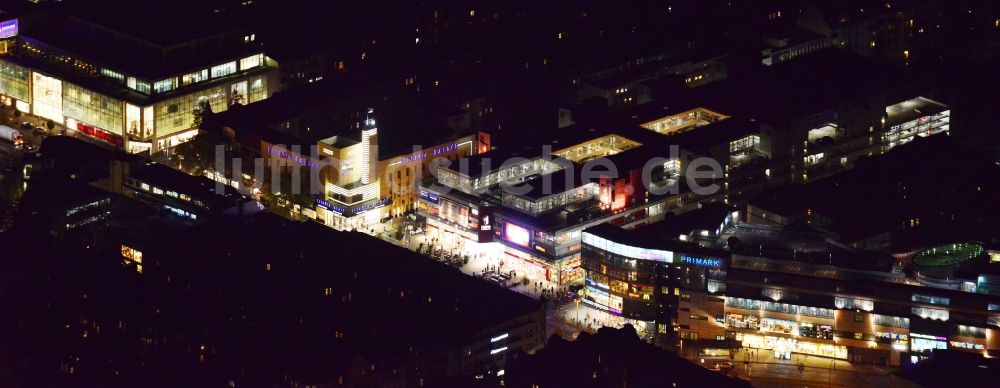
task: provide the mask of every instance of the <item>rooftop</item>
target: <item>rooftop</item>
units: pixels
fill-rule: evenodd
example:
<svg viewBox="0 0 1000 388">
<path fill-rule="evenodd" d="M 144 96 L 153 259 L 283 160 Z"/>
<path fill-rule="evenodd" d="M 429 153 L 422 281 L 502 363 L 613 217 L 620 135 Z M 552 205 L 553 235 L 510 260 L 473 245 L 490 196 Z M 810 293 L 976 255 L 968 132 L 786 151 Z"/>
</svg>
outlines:
<svg viewBox="0 0 1000 388">
<path fill-rule="evenodd" d="M 175 76 L 239 58 L 261 50 L 260 46 L 244 41 L 240 29 L 229 25 L 227 20 L 200 6 L 178 7 L 167 1 L 126 2 L 118 0 L 97 0 L 54 5 L 46 14 L 21 25 L 20 38 L 43 43 L 98 65 L 152 81 L 168 76 Z"/>
<path fill-rule="evenodd" d="M 966 240 L 990 241 L 994 235 L 996 220 L 1000 218 L 1000 208 L 993 198 L 1000 194 L 1000 183 L 985 178 L 988 170 L 996 173 L 997 167 L 991 155 L 956 144 L 949 135 L 937 135 L 917 139 L 886 154 L 860 159 L 852 169 L 829 178 L 767 191 L 751 198 L 749 204 L 784 216 L 796 216 L 810 209 L 816 214 L 832 220 L 826 228 L 838 234 L 842 241 L 853 242 L 886 232 L 898 233 L 900 238 L 917 247 Z"/>
<path fill-rule="evenodd" d="M 887 120 L 887 125 L 892 125 L 907 122 L 921 117 L 940 113 L 949 109 L 946 105 L 929 99 L 924 97 L 917 97 L 915 98 L 891 105 L 886 108 Z"/>
<path fill-rule="evenodd" d="M 839 50 L 824 50 L 770 66 L 755 66 L 741 74 L 735 74 L 724 82 L 717 82 L 691 90 L 690 98 L 701 101 L 714 101 L 725 113 L 756 119 L 772 125 L 781 125 L 795 119 L 836 108 L 839 103 L 852 103 L 901 88 L 912 78 L 906 69 L 902 70 L 890 63 L 853 55 Z"/>
<path fill-rule="evenodd" d="M 130 177 L 166 190 L 171 190 L 188 195 L 203 202 L 209 208 L 220 211 L 236 205 L 238 201 L 242 200 L 243 196 L 234 189 L 227 187 L 225 191 L 221 193 L 216 192 L 216 187 L 218 183 L 206 177 L 191 175 L 157 163 L 149 162 L 144 166 L 131 173 Z"/>
</svg>

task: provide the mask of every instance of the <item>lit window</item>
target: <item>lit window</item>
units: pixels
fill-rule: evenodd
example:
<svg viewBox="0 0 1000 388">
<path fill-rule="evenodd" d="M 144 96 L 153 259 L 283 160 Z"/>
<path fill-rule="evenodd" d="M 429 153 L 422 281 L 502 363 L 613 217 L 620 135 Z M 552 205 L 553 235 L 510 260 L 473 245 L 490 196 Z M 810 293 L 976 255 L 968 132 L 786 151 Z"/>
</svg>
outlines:
<svg viewBox="0 0 1000 388">
<path fill-rule="evenodd" d="M 216 66 L 211 67 L 211 74 L 213 78 L 226 76 L 237 72 L 236 61 L 231 62 Z"/>
<path fill-rule="evenodd" d="M 242 59 L 240 60 L 239 69 L 241 70 L 245 70 L 257 67 L 261 65 L 262 61 L 262 54 L 257 54 Z"/>
<path fill-rule="evenodd" d="M 163 93 L 175 89 L 176 85 L 176 77 L 167 79 L 155 82 L 153 88 L 156 93 Z"/>
</svg>

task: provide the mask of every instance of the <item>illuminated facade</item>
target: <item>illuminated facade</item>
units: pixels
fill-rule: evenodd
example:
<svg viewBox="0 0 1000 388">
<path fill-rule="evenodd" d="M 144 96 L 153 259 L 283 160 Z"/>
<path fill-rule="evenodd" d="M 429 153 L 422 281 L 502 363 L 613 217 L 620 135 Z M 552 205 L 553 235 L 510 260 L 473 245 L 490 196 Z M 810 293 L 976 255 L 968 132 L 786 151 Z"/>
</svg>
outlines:
<svg viewBox="0 0 1000 388">
<path fill-rule="evenodd" d="M 440 144 L 431 147 L 379 161 L 378 171 L 381 177 L 381 196 L 391 198 L 383 216 L 393 216 L 416 210 L 420 203 L 420 182 L 430 176 L 432 159 L 439 158 L 452 160 L 484 153 L 490 150 L 491 140 L 489 133 L 477 132 Z"/>
<path fill-rule="evenodd" d="M 641 331 L 651 336 L 662 346 L 671 343 L 674 324 L 678 319 L 678 302 L 680 295 L 688 293 L 692 290 L 704 290 L 710 282 L 724 282 L 729 253 L 703 248 L 696 244 L 670 240 L 654 240 L 642 241 L 634 239 L 639 236 L 608 224 L 603 224 L 582 231 L 582 267 L 586 272 L 586 279 L 581 302 L 591 307 L 628 320 Z"/>
<path fill-rule="evenodd" d="M 489 148 L 489 134 L 475 133 L 426 149 L 379 160 L 378 145 L 378 130 L 373 110 L 369 110 L 359 140 L 338 136 L 320 140 L 316 146 L 322 161 L 320 174 L 324 189 L 323 197 L 317 200 L 317 217 L 322 223 L 337 229 L 361 229 L 375 225 L 384 219 L 417 209 L 418 187 L 420 181 L 429 176 L 429 164 L 433 159 L 441 158 L 450 160 L 479 153 Z M 319 162 L 310 158 L 306 164 Z"/>
<path fill-rule="evenodd" d="M 195 111 L 221 112 L 236 104 L 247 104 L 265 99 L 275 91 L 278 82 L 275 74 L 276 64 L 257 49 L 246 48 L 243 55 L 223 63 L 213 63 L 209 60 L 199 69 L 177 68 L 175 74 L 153 78 L 130 74 L 114 65 L 107 65 L 99 58 L 89 58 L 28 36 L 15 34 L 3 41 L 8 49 L 0 52 L 0 103 L 48 120 L 71 131 L 76 131 L 134 153 L 146 151 L 155 152 L 168 149 L 192 138 L 198 131 Z M 150 43 L 144 43 L 161 52 L 172 51 Z M 107 29 L 100 33 L 118 34 Z M 194 55 L 178 52 L 170 55 Z"/>
<path fill-rule="evenodd" d="M 1000 349 L 1000 299 L 994 288 L 973 283 L 973 288 L 949 287 L 915 277 L 893 270 L 889 261 L 881 270 L 828 257 L 833 265 L 811 264 L 802 259 L 795 261 L 717 252 L 678 241 L 661 241 L 607 225 L 583 231 L 583 266 L 588 271 L 583 303 L 617 316 L 648 323 L 660 335 L 680 339 L 686 349 L 699 349 L 703 340 L 728 340 L 742 347 L 771 351 L 776 358 L 789 359 L 794 353 L 862 363 L 899 366 L 925 358 L 931 349 L 950 349 L 985 354 L 992 349 Z M 971 263 L 989 263 L 988 255 L 973 244 L 953 244 L 926 250 L 914 259 L 914 264 L 940 272 L 944 262 L 963 269 Z"/>
<path fill-rule="evenodd" d="M 579 284 L 584 282 L 584 270 L 581 266 L 581 234 L 584 229 L 606 222 L 626 228 L 633 228 L 660 221 L 667 211 L 678 208 L 695 197 L 689 193 L 670 195 L 649 195 L 641 182 L 640 172 L 642 166 L 635 167 L 630 163 L 655 150 L 620 135 L 597 135 L 589 140 L 555 151 L 554 156 L 565 159 L 558 161 L 540 156 L 527 158 L 488 154 L 437 168 L 436 180 L 420 187 L 420 214 L 425 216 L 429 236 L 472 257 L 484 257 L 493 266 L 512 271 L 531 280 L 541 280 L 559 285 Z M 617 177 L 603 176 L 584 181 L 579 164 L 567 169 L 575 161 L 586 161 L 598 158 L 616 158 L 620 155 L 631 157 L 618 167 L 628 167 L 625 173 Z M 657 185 L 678 177 L 673 173 L 660 172 L 650 184 Z M 484 231 L 481 226 L 487 213 L 493 221 L 490 230 Z M 506 184 L 522 186 L 523 191 L 504 190 Z M 463 163 L 470 167 L 463 171 Z"/>
</svg>

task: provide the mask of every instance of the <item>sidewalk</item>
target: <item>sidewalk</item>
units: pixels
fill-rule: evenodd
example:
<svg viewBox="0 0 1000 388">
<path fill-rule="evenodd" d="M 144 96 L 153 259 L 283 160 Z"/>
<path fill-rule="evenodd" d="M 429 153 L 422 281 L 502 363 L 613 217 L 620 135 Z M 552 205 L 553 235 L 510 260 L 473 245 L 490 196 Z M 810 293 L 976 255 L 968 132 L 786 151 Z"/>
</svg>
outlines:
<svg viewBox="0 0 1000 388">
<path fill-rule="evenodd" d="M 754 386 L 783 387 L 816 386 L 839 387 L 870 386 L 878 387 L 897 386 L 908 386 L 892 374 L 893 369 L 866 365 L 853 364 L 846 361 L 823 357 L 799 354 L 793 354 L 791 360 L 778 359 L 774 357 L 773 350 L 744 348 L 734 352 L 732 357 L 733 367 L 731 374 L 735 377 L 750 381 Z M 689 358 L 694 362 L 700 362 L 700 357 Z"/>
</svg>

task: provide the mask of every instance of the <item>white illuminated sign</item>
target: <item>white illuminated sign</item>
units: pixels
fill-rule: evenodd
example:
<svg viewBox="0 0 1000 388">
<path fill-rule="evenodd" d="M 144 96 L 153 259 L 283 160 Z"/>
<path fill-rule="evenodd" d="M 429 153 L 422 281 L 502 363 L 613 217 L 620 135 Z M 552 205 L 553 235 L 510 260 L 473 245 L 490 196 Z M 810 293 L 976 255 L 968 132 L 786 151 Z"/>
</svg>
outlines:
<svg viewBox="0 0 1000 388">
<path fill-rule="evenodd" d="M 584 244 L 589 245 L 617 255 L 644 260 L 649 260 L 670 263 L 674 262 L 674 252 L 661 250 L 634 247 L 608 240 L 589 233 L 583 232 L 581 239 Z"/>
<path fill-rule="evenodd" d="M 496 342 L 504 339 L 508 337 L 510 335 L 507 333 L 505 333 L 501 335 L 496 337 L 491 338 L 490 342 Z"/>
</svg>

